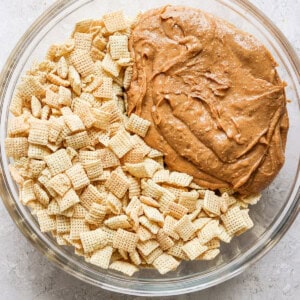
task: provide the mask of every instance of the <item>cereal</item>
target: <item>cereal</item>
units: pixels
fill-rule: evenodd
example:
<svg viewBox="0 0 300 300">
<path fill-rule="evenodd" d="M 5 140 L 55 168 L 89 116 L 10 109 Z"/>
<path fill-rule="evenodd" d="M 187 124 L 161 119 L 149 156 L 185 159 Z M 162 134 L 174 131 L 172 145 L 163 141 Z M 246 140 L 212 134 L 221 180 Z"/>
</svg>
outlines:
<svg viewBox="0 0 300 300">
<path fill-rule="evenodd" d="M 53 217 L 48 215 L 47 210 L 45 209 L 43 210 L 39 210 L 37 213 L 37 219 L 42 233 L 43 232 L 49 232 L 53 230 L 56 230 L 56 219 Z"/>
<path fill-rule="evenodd" d="M 164 163 L 164 153 L 146 145 L 147 135 L 152 129 L 149 121 L 140 117 L 137 110 L 129 111 L 126 91 L 130 86 L 134 71 L 133 67 L 134 59 L 130 54 L 128 42 L 132 28 L 122 12 L 107 13 L 102 20 L 87 20 L 77 23 L 71 37 L 63 44 L 51 46 L 44 61 L 33 67 L 22 80 L 11 101 L 10 110 L 14 116 L 9 121 L 5 144 L 6 154 L 14 159 L 9 166 L 12 177 L 20 187 L 20 201 L 29 207 L 32 214 L 36 216 L 42 232 L 50 232 L 59 245 L 73 246 L 77 255 L 83 256 L 86 261 L 98 267 L 119 271 L 131 276 L 142 267 L 154 267 L 162 274 L 175 270 L 182 260 L 212 260 L 220 253 L 221 242 L 229 243 L 232 238 L 252 228 L 253 223 L 249 215 L 248 205 L 253 205 L 260 199 L 260 195 L 238 196 L 232 189 L 224 188 L 214 191 L 206 190 L 194 182 L 192 177 L 187 174 L 168 170 Z"/>
<path fill-rule="evenodd" d="M 116 59 L 125 58 L 130 57 L 130 54 L 128 50 L 128 37 L 125 35 L 113 35 L 109 37 L 109 44 L 111 57 L 115 60 Z"/>
<path fill-rule="evenodd" d="M 131 276 L 136 272 L 138 271 L 138 268 L 135 266 L 127 262 L 123 261 L 115 261 L 108 267 L 113 270 L 118 271 L 125 274 L 126 275 Z"/>
<path fill-rule="evenodd" d="M 137 245 L 138 239 L 139 239 L 137 234 L 121 229 L 118 229 L 113 239 L 113 247 L 119 249 L 129 252 L 130 252 L 134 251 Z"/>
<path fill-rule="evenodd" d="M 194 238 L 194 239 L 188 242 L 182 246 L 182 249 L 189 258 L 190 260 L 194 260 L 208 249 L 207 246 L 202 246 L 198 238 Z"/>
<path fill-rule="evenodd" d="M 75 240 L 80 239 L 83 233 L 88 232 L 89 232 L 89 227 L 85 220 L 81 218 L 71 218 L 70 221 L 70 234 L 69 236 L 71 240 Z"/>
<path fill-rule="evenodd" d="M 108 219 L 103 223 L 106 225 L 106 226 L 112 229 L 116 229 L 120 228 L 125 229 L 131 228 L 131 224 L 129 223 L 128 218 L 126 215 L 121 215 L 119 216 L 112 217 Z"/>
<path fill-rule="evenodd" d="M 108 31 L 109 32 L 114 32 L 126 29 L 128 26 L 126 22 L 122 11 L 119 11 L 115 12 L 109 13 L 103 16 L 103 20 L 106 28 Z"/>
<path fill-rule="evenodd" d="M 187 215 L 185 215 L 178 221 L 177 221 L 174 227 L 174 229 L 182 239 L 184 241 L 185 241 L 189 240 L 191 236 L 195 233 L 196 230 L 193 224 L 190 219 Z"/>
<path fill-rule="evenodd" d="M 69 178 L 71 182 L 74 189 L 76 190 L 81 189 L 89 185 L 90 183 L 90 181 L 84 170 L 83 166 L 79 163 L 77 163 L 67 170 L 66 169 L 66 174 Z"/>
<path fill-rule="evenodd" d="M 90 210 L 90 208 L 93 202 L 100 203 L 104 200 L 103 197 L 103 196 L 97 189 L 94 185 L 90 184 L 84 190 L 80 196 L 80 200 L 82 205 L 87 209 Z"/>
<path fill-rule="evenodd" d="M 154 260 L 153 265 L 159 272 L 161 274 L 165 274 L 170 271 L 174 270 L 178 267 L 179 263 L 174 257 L 168 254 L 164 253 L 162 254 Z"/>
<path fill-rule="evenodd" d="M 61 213 L 62 212 L 63 212 L 76 204 L 80 202 L 80 200 L 78 196 L 74 190 L 73 189 L 69 189 L 62 197 L 58 198 L 57 197 L 57 202 Z"/>
<path fill-rule="evenodd" d="M 95 265 L 104 269 L 108 269 L 111 258 L 113 252 L 113 248 L 110 246 L 105 246 L 104 248 L 94 251 L 89 262 Z"/>
<path fill-rule="evenodd" d="M 6 138 L 5 141 L 5 147 L 6 155 L 13 158 L 18 158 L 27 156 L 28 149 L 29 145 L 28 143 L 28 139 L 24 137 L 16 137 L 14 138 Z"/>
<path fill-rule="evenodd" d="M 144 137 L 146 136 L 148 130 L 151 123 L 148 121 L 141 118 L 135 114 L 131 114 L 129 118 L 129 120 L 126 126 L 127 130 L 128 130 L 139 135 L 139 136 Z"/>
<path fill-rule="evenodd" d="M 99 228 L 95 230 L 91 231 L 87 230 L 80 233 L 80 239 L 85 253 L 89 253 L 101 248 L 105 247 L 108 243 L 109 241 L 108 236 L 106 232 Z"/>
<path fill-rule="evenodd" d="M 121 175 L 114 171 L 113 173 L 112 171 L 110 178 L 106 181 L 105 185 L 108 190 L 112 193 L 119 198 L 122 198 L 125 194 L 127 191 L 129 187 L 129 182 L 125 176 L 121 176 Z"/>
<path fill-rule="evenodd" d="M 72 167 L 72 163 L 65 149 L 61 149 L 56 152 L 50 155 L 45 156 L 44 159 L 50 171 L 53 176 L 63 172 Z"/>
<path fill-rule="evenodd" d="M 120 71 L 120 67 L 112 58 L 109 54 L 106 54 L 102 62 L 102 68 L 107 72 L 113 76 L 116 77 L 118 77 Z"/>
</svg>

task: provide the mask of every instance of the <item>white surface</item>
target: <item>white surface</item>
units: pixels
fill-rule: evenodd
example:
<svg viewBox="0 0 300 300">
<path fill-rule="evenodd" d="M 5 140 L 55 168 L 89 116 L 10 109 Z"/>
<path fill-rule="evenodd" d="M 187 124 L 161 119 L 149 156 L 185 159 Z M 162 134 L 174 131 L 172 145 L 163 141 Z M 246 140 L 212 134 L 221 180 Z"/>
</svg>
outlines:
<svg viewBox="0 0 300 300">
<path fill-rule="evenodd" d="M 64 300 L 73 299 L 135 299 L 139 297 L 124 296 L 108 292 L 81 282 L 57 269 L 42 256 L 25 238 L 17 229 L 0 201 L 0 218 L 1 222 L 0 233 L 0 300 L 31 300 L 36 299 L 49 300 L 60 299 Z M 234 299 L 300 299 L 300 218 L 298 218 L 283 239 L 263 258 L 257 263 L 239 276 L 218 286 L 196 293 L 171 298 L 183 300 L 188 299 L 194 300 L 203 299 L 221 300 Z M 0 39 L 1 43 L 0 54 L 0 70 L 11 51 L 18 40 L 31 23 L 50 5 L 56 1 L 50 0 L 12 0 L 8 1 L 0 0 Z M 300 57 L 300 0 L 250 0 L 269 16 L 288 38 Z"/>
</svg>

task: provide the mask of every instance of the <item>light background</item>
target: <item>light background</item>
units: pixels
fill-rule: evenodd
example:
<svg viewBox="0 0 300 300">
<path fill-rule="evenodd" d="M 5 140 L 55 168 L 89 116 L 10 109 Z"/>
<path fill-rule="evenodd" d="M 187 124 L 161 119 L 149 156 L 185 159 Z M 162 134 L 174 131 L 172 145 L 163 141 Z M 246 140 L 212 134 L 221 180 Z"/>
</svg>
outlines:
<svg viewBox="0 0 300 300">
<path fill-rule="evenodd" d="M 125 296 L 108 292 L 81 282 L 56 268 L 32 246 L 18 230 L 10 218 L 0 200 L 0 300 L 52 300 L 56 299 L 69 300 L 82 299 L 86 300 L 93 299 L 122 300 L 137 299 L 140 297 Z M 237 299 L 241 300 L 248 299 L 276 300 L 281 299 L 300 299 L 300 218 L 298 218 L 283 239 L 262 259 L 239 276 L 215 287 L 197 293 L 161 299 L 194 300 L 198 299 L 217 300 Z M 2 68 L 9 54 L 23 33 L 41 13 L 56 1 L 50 0 L 12 0 L 8 1 L 0 0 L 0 69 Z M 251 0 L 251 2 L 260 8 L 284 33 L 300 56 L 300 0 Z"/>
</svg>

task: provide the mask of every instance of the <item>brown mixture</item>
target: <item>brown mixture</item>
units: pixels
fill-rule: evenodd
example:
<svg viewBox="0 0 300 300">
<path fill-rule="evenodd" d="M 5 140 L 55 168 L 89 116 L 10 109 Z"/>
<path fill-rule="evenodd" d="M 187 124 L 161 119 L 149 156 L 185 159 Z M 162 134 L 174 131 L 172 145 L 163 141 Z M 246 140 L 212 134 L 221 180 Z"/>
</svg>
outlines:
<svg viewBox="0 0 300 300">
<path fill-rule="evenodd" d="M 260 191 L 270 184 L 284 163 L 284 154 L 288 125 L 284 84 L 276 73 L 276 63 L 266 48 L 251 35 L 241 31 L 225 21 L 193 8 L 168 6 L 149 11 L 142 15 L 132 33 L 130 40 L 130 50 L 135 59 L 133 79 L 128 94 L 129 113 L 134 113 L 150 121 L 151 126 L 144 140 L 151 146 L 165 153 L 165 162 L 170 169 L 188 173 L 194 177 L 194 181 L 203 186 L 210 189 L 225 187 L 233 188 L 241 194 L 252 194 Z"/>
</svg>

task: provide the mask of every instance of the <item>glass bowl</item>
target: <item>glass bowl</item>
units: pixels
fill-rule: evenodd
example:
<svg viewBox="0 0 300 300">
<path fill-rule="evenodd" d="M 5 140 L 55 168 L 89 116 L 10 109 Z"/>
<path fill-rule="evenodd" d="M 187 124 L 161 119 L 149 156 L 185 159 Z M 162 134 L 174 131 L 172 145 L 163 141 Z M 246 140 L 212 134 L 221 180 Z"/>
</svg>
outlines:
<svg viewBox="0 0 300 300">
<path fill-rule="evenodd" d="M 1 148 L 0 195 L 8 211 L 16 224 L 26 237 L 55 264 L 65 271 L 82 280 L 108 290 L 128 294 L 148 296 L 176 295 L 204 289 L 222 282 L 240 273 L 260 258 L 278 242 L 294 220 L 299 210 L 300 188 L 299 172 L 300 142 L 299 136 L 300 128 L 300 116 L 299 105 L 300 97 L 299 74 L 300 66 L 298 58 L 286 39 L 278 29 L 259 11 L 247 1 L 235 0 L 153 0 L 149 1 L 131 0 L 79 0 L 77 1 L 58 1 L 45 12 L 28 30 L 19 42 L 10 56 L 1 74 L 0 81 L 1 129 Z M 199 261 L 182 263 L 179 268 L 175 271 L 163 276 L 150 269 L 144 269 L 131 278 L 122 275 L 110 270 L 102 270 L 87 263 L 79 257 L 73 254 L 71 249 L 58 246 L 51 236 L 40 232 L 37 222 L 26 207 L 18 202 L 18 191 L 8 171 L 8 159 L 4 152 L 4 140 L 6 133 L 7 120 L 10 116 L 8 111 L 9 103 L 17 83 L 24 72 L 36 60 L 41 60 L 50 44 L 64 41 L 71 32 L 74 25 L 77 21 L 87 18 L 97 18 L 107 12 L 122 9 L 128 16 L 133 16 L 142 11 L 170 3 L 199 8 L 225 19 L 232 23 L 241 29 L 251 33 L 266 45 L 279 65 L 278 71 L 282 79 L 287 82 L 286 95 L 291 101 L 288 105 L 290 124 L 286 153 L 286 162 L 280 173 L 270 187 L 264 191 L 262 200 L 250 209 L 250 214 L 255 224 L 254 228 L 248 232 L 233 240 L 230 244 L 222 244 L 221 253 L 215 260 L 207 262 Z"/>
</svg>

